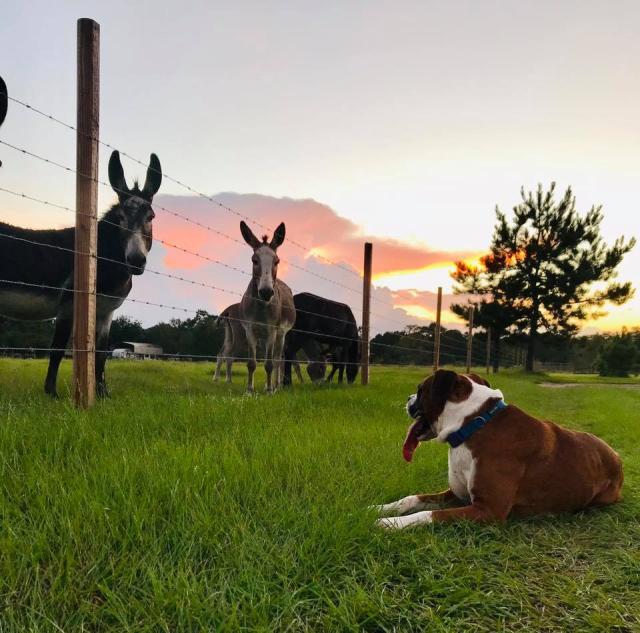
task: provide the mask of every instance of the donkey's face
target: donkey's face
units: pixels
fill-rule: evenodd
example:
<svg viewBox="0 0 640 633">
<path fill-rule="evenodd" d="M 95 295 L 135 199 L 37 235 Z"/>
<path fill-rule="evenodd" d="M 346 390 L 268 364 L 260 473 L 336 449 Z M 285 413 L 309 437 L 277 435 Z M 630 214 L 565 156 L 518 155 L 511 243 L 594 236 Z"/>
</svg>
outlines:
<svg viewBox="0 0 640 633">
<path fill-rule="evenodd" d="M 252 277 L 257 289 L 259 297 L 266 302 L 270 301 L 274 294 L 274 283 L 277 277 L 277 271 L 279 260 L 276 250 L 283 243 L 285 236 L 285 226 L 283 222 L 278 226 L 270 243 L 268 241 L 267 236 L 263 236 L 262 242 L 257 238 L 245 222 L 241 221 L 240 226 L 242 235 L 247 243 L 253 248 L 254 252 L 252 258 Z"/>
<path fill-rule="evenodd" d="M 151 154 L 144 187 L 140 190 L 136 181 L 132 190 L 127 186 L 118 151 L 114 151 L 109 162 L 109 175 L 110 183 L 119 198 L 119 204 L 116 208 L 118 223 L 121 227 L 120 234 L 120 240 L 125 261 L 129 265 L 131 273 L 138 275 L 143 273 L 146 265 L 147 255 L 152 245 L 152 221 L 155 216 L 151 204 L 153 197 L 160 187 L 162 176 L 160 162 L 155 154 Z"/>
</svg>

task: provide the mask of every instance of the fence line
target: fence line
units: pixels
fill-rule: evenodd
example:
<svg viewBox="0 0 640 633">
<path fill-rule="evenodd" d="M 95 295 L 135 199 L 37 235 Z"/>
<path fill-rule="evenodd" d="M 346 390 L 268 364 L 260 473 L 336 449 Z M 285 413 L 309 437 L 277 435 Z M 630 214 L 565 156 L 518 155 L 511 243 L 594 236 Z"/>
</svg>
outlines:
<svg viewBox="0 0 640 633">
<path fill-rule="evenodd" d="M 202 223 L 191 219 L 176 211 L 153 202 L 153 209 L 163 211 L 186 222 L 196 225 L 220 236 L 244 246 L 244 242 L 208 225 Z M 13 150 L 64 170 L 69 173 L 78 175 L 74 169 L 56 161 L 39 155 L 26 149 L 14 145 L 0 139 L 0 143 Z M 288 264 L 292 267 L 330 283 L 360 295 L 362 295 L 361 291 L 346 285 L 315 272 L 288 260 L 282 259 L 283 262 Z M 104 187 L 119 193 L 127 193 L 98 178 L 94 178 L 83 174 L 79 174 L 84 177 L 99 184 Z M 196 256 L 207 258 L 206 256 L 191 252 L 178 245 L 167 244 L 175 248 Z M 33 199 L 30 196 L 9 190 L 3 189 L 8 193 L 29 199 Z M 62 205 L 56 205 L 49 203 L 52 206 L 63 209 L 70 209 Z M 162 242 L 159 238 L 155 238 L 155 241 Z M 382 303 L 387 303 L 380 300 L 378 301 Z"/>
<path fill-rule="evenodd" d="M 164 178 L 178 185 L 241 218 L 257 225 L 264 229 L 272 232 L 273 229 L 261 223 L 254 218 L 241 213 L 207 195 L 200 192 L 180 181 L 165 173 L 161 173 Z M 8 99 L 68 129 L 79 133 L 76 127 L 38 109 L 25 102 L 4 93 Z M 169 213 L 185 221 L 199 226 L 238 243 L 243 244 L 241 241 L 207 225 L 197 222 L 178 212 L 154 204 L 154 207 Z M 153 167 L 124 151 L 118 149 L 112 145 L 99 139 L 93 139 L 100 145 L 112 151 L 118 151 L 123 156 L 134 162 L 155 172 L 159 172 Z M 287 262 L 293 267 L 331 283 L 362 295 L 359 290 L 350 287 L 333 280 L 292 262 Z M 361 275 L 352 269 L 319 254 L 314 256 L 361 279 Z M 68 171 L 74 171 L 69 168 L 6 143 L 7 146 L 60 167 Z M 308 252 L 312 249 L 288 237 L 288 242 Z M 372 301 L 395 308 L 392 303 L 372 296 Z M 99 185 L 110 187 L 110 185 L 98 180 Z"/>
<path fill-rule="evenodd" d="M 228 290 L 161 271 L 146 268 L 145 272 L 178 280 L 210 289 L 242 297 L 242 293 Z M 73 254 L 78 252 L 74 249 L 45 243 L 0 233 L 0 237 L 17 240 L 38 246 L 56 249 Z M 369 345 L 380 347 L 392 348 L 424 354 L 432 354 L 434 350 L 407 347 L 380 343 L 372 340 Z M 28 284 L 24 282 L 15 282 L 11 280 L 0 280 L 1 282 L 59 290 L 63 292 L 78 292 L 73 289 L 61 287 L 49 286 L 42 284 Z M 197 312 L 197 310 L 189 310 L 183 308 L 134 299 L 127 297 L 124 301 L 128 301 L 188 312 Z M 123 266 L 129 266 L 126 263 L 99 255 L 94 255 L 96 259 Z M 461 346 L 457 348 L 452 344 L 441 342 L 441 348 L 449 348 L 461 353 L 464 344 L 461 342 L 457 344 Z M 360 339 L 349 338 L 332 335 L 321 335 L 331 339 L 355 341 Z M 413 337 L 412 339 L 424 345 L 431 344 L 434 342 Z M 320 314 L 308 311 L 302 311 L 313 315 L 325 318 L 331 318 Z M 294 329 L 290 330 L 306 334 L 318 334 L 308 331 Z M 235 320 L 241 322 L 248 322 L 250 321 L 229 317 L 224 317 L 230 320 Z M 115 297 L 101 293 L 95 293 L 99 296 L 111 298 Z M 262 322 L 256 322 L 262 325 L 268 325 Z M 344 320 L 334 319 L 344 322 Z"/>
<path fill-rule="evenodd" d="M 242 293 L 225 289 L 161 271 L 146 268 L 145 272 L 178 280 L 184 282 L 214 290 L 242 297 Z M 56 245 L 40 242 L 6 234 L 0 233 L 0 237 L 17 240 L 38 246 L 56 249 L 73 254 L 77 252 L 73 249 Z M 434 350 L 407 347 L 376 342 L 372 340 L 369 345 L 380 347 L 392 348 L 424 354 L 432 354 Z M 59 290 L 63 292 L 78 292 L 73 289 L 63 287 L 49 286 L 45 284 L 31 284 L 0 279 L 0 282 L 11 283 L 17 285 L 29 286 Z M 127 297 L 126 301 L 170 309 L 196 313 L 198 311 L 145 301 Z M 459 348 L 447 342 L 441 342 L 441 348 L 448 348 L 461 353 L 465 344 L 459 341 Z M 96 259 L 123 266 L 129 266 L 126 263 L 99 255 L 94 255 Z M 401 334 L 401 337 L 419 342 L 423 345 L 433 345 L 432 341 L 410 337 Z M 329 335 L 321 335 L 331 339 L 355 341 L 359 339 Z M 324 318 L 331 318 L 324 315 L 304 310 L 300 311 Z M 293 328 L 291 331 L 307 334 L 312 334 L 313 332 L 301 330 Z M 250 321 L 229 317 L 224 317 L 230 320 L 235 320 L 239 322 L 248 322 Z M 110 298 L 117 298 L 103 293 L 95 293 L 99 296 Z M 335 320 L 347 323 L 352 323 L 344 320 L 332 318 Z M 269 325 L 263 322 L 256 322 L 262 325 Z"/>
<path fill-rule="evenodd" d="M 154 237 L 154 241 L 188 254 L 205 260 L 250 277 L 251 273 L 216 259 L 169 242 L 160 238 Z M 17 197 L 24 198 L 41 204 L 76 214 L 75 210 L 67 206 L 54 203 L 31 196 L 27 194 L 0 187 L 0 191 L 13 195 Z M 99 221 L 130 233 L 136 232 L 127 227 L 123 227 L 119 224 L 103 218 Z M 406 327 L 406 324 L 387 316 L 378 314 L 371 312 L 371 315 L 394 322 L 398 323 Z M 174 278 L 191 283 L 200 283 L 178 276 L 172 276 Z M 219 232 L 222 235 L 244 246 L 244 243 L 223 233 Z M 408 339 L 421 341 L 421 339 L 407 335 L 402 335 Z M 222 290 L 242 297 L 243 293 Z M 157 271 L 153 271 L 147 268 L 146 270 L 158 274 L 170 274 Z M 204 284 L 204 285 L 218 291 L 222 289 Z M 35 244 L 42 246 L 46 246 L 46 244 L 33 242 Z M 0 236 L 13 238 L 0 233 Z M 326 280 L 335 283 L 330 279 L 321 277 Z M 316 316 L 325 316 L 310 312 L 310 314 L 316 314 Z M 102 185 L 110 186 L 106 184 L 99 181 Z M 336 319 L 347 323 L 347 321 Z M 83 216 L 89 214 L 79 214 Z M 88 216 L 94 218 L 97 216 Z M 289 262 L 292 266 L 294 263 Z M 164 207 L 156 207 L 162 209 Z M 124 265 L 124 262 L 120 262 Z M 262 301 L 260 299 L 255 300 Z"/>
<path fill-rule="evenodd" d="M 1 144 L 11 149 L 113 190 L 117 193 L 124 193 L 96 177 L 88 176 L 58 162 L 7 142 L 0 139 Z M 11 101 L 20 105 L 33 112 L 67 128 L 105 148 L 116 151 L 115 147 L 91 135 L 84 134 L 77 128 L 25 102 L 2 93 Z M 181 181 L 166 174 L 162 174 L 164 178 L 207 200 L 215 205 L 268 231 L 272 229 L 256 220 L 193 188 Z M 0 233 L 0 237 L 8 238 L 30 243 L 36 246 L 52 248 L 78 255 L 87 255 L 96 260 L 101 260 L 128 267 L 126 263 L 92 253 L 85 253 L 79 250 Z M 396 349 L 414 353 L 433 355 L 433 341 L 400 333 L 401 338 L 415 341 L 426 348 L 407 347 L 371 341 L 367 342 L 372 346 Z M 161 244 L 250 277 L 251 273 L 226 263 L 159 238 L 154 239 Z M 156 204 L 152 207 L 244 246 L 242 241 L 212 227 L 192 219 L 174 210 Z M 173 274 L 146 268 L 149 273 L 177 280 L 217 291 L 242 297 L 243 293 L 228 290 Z M 97 216 L 83 213 L 71 208 L 0 187 L 1 191 L 55 208 L 97 220 Z M 294 268 L 356 293 L 362 297 L 362 292 L 289 261 L 283 260 Z M 125 301 L 190 313 L 197 313 L 197 310 L 125 297 Z M 76 293 L 84 292 L 74 289 L 0 279 L 0 282 Z M 329 335 L 294 328 L 290 331 L 319 336 L 324 336 L 332 340 L 359 341 L 361 339 Z M 461 341 L 441 342 L 441 347 L 451 349 L 463 356 L 465 343 Z M 317 258 L 361 278 L 360 274 L 350 268 L 321 255 L 316 255 Z M 155 172 L 159 171 L 125 152 L 120 152 L 124 157 Z M 62 351 L 55 348 L 0 348 L 0 351 L 13 350 Z M 350 324 L 353 322 L 304 310 L 299 311 L 325 318 Z M 406 326 L 406 324 L 385 315 L 376 314 L 368 310 L 371 315 Z M 308 252 L 310 248 L 290 238 L 288 242 Z M 470 336 L 467 345 L 472 359 L 476 354 Z M 372 297 L 373 301 L 398 309 L 393 303 Z M 107 220 L 101 220 L 108 224 L 133 232 L 128 228 Z M 170 357 L 198 357 L 198 355 L 161 354 Z M 250 321 L 232 317 L 224 318 L 245 323 Z M 103 293 L 96 293 L 97 296 L 115 298 Z M 372 366 L 386 366 L 386 363 L 371 363 Z M 363 366 L 362 360 L 356 363 L 343 363 Z M 86 352 L 91 350 L 73 349 L 77 352 Z M 95 350 L 107 354 L 110 350 Z M 220 358 L 217 356 L 206 356 L 206 358 Z M 257 322 L 268 327 L 267 323 Z M 256 297 L 255 301 L 264 301 Z"/>
<path fill-rule="evenodd" d="M 160 174 L 168 180 L 207 200 L 244 220 L 247 220 L 268 231 L 273 232 L 273 228 L 266 226 L 254 218 L 241 213 L 222 203 L 196 190 L 188 185 L 166 173 Z M 11 96 L 4 92 L 0 92 L 3 95 L 9 100 L 22 106 L 72 131 L 82 134 L 76 127 L 57 118 L 21 100 Z M 112 151 L 118 151 L 123 156 L 132 161 L 153 171 L 157 171 L 146 163 L 126 152 L 118 149 L 112 145 L 99 139 L 88 136 L 89 139 L 95 141 L 103 147 Z M 318 258 L 351 274 L 360 278 L 360 274 L 352 269 L 321 255 L 317 255 Z M 290 239 L 288 241 L 298 247 L 306 251 L 310 251 L 312 249 L 294 240 Z"/>
<path fill-rule="evenodd" d="M 197 314 L 199 310 L 187 308 L 126 297 L 124 301 L 183 312 Z M 76 293 L 81 292 L 74 289 L 70 288 L 10 280 L 0 279 L 0 283 L 5 283 L 22 286 L 58 290 L 62 292 Z M 351 342 L 360 342 L 360 338 L 347 337 L 331 334 L 324 334 L 308 330 L 304 330 L 297 328 L 293 328 L 288 331 L 323 337 L 333 340 L 341 340 Z M 391 348 L 420 353 L 431 353 L 431 351 L 394 345 L 371 341 L 369 345 L 374 345 L 380 347 Z M 252 321 L 235 317 L 226 316 L 223 318 L 242 323 L 251 323 L 261 325 L 267 327 L 277 327 L 262 321 Z M 113 298 L 122 299 L 122 297 L 96 292 L 96 296 L 107 298 Z"/>
<path fill-rule="evenodd" d="M 149 356 L 158 357 L 163 357 L 169 360 L 173 358 L 181 358 L 211 360 L 229 360 L 241 362 L 251 361 L 253 357 L 222 356 L 216 355 L 194 354 L 166 353 L 150 353 Z M 46 352 L 56 351 L 65 353 L 82 352 L 86 352 L 87 350 L 72 348 L 55 348 L 33 347 L 8 347 L 0 347 L 0 353 L 19 352 L 25 353 Z M 405 367 L 414 367 L 418 368 L 423 366 L 412 362 L 376 363 L 370 362 L 368 366 L 387 368 L 396 366 Z M 341 362 L 341 364 L 351 366 L 355 365 L 360 366 L 361 362 Z M 112 354 L 113 350 L 95 350 L 95 353 Z M 256 361 L 261 363 L 266 361 L 266 358 L 257 357 Z M 290 362 L 301 362 L 296 360 Z"/>
</svg>

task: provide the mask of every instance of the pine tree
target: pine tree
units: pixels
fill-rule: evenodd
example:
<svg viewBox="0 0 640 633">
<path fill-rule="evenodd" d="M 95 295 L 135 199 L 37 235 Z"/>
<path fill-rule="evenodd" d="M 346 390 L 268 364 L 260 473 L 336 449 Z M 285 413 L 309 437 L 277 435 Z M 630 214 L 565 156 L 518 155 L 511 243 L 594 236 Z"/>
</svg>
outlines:
<svg viewBox="0 0 640 633">
<path fill-rule="evenodd" d="M 510 219 L 496 207 L 497 222 L 488 254 L 482 258 L 479 267 L 458 262 L 452 276 L 457 283 L 454 292 L 485 296 L 485 302 L 493 306 L 497 328 L 501 324 L 504 329 L 525 331 L 528 339 L 526 369 L 533 371 L 537 337 L 540 330 L 568 335 L 575 334 L 584 320 L 603 315 L 601 309 L 607 302 L 620 305 L 632 297 L 634 292 L 630 282 L 618 284 L 616 270 L 623 258 L 635 245 L 635 239 L 618 238 L 610 248 L 601 240 L 600 227 L 603 217 L 601 206 L 594 206 L 582 217 L 576 210 L 576 200 L 570 187 L 559 201 L 555 200 L 555 183 L 546 191 L 539 185 L 536 193 L 521 191 L 522 202 L 515 206 Z"/>
</svg>

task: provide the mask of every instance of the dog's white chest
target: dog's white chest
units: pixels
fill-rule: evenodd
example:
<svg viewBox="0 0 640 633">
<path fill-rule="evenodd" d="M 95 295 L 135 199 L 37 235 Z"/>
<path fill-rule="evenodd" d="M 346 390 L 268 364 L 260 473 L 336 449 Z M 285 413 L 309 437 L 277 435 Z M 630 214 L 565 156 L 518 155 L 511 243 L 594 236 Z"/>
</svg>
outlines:
<svg viewBox="0 0 640 633">
<path fill-rule="evenodd" d="M 455 448 L 449 448 L 448 465 L 448 476 L 449 486 L 453 493 L 460 499 L 468 502 L 472 502 L 472 490 L 475 471 L 475 461 L 470 450 L 463 444 Z"/>
</svg>

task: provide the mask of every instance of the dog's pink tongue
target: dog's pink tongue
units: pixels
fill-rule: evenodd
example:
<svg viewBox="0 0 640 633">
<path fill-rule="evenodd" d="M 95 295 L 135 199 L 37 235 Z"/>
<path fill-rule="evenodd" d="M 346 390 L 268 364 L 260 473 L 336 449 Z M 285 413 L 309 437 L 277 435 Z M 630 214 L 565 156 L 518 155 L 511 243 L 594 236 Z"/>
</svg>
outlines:
<svg viewBox="0 0 640 633">
<path fill-rule="evenodd" d="M 420 424 L 420 421 L 416 421 L 409 429 L 405 440 L 403 446 L 402 450 L 403 456 L 406 461 L 411 462 L 413 454 L 419 443 L 418 437 L 418 433 L 417 429 Z"/>
</svg>

